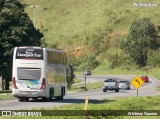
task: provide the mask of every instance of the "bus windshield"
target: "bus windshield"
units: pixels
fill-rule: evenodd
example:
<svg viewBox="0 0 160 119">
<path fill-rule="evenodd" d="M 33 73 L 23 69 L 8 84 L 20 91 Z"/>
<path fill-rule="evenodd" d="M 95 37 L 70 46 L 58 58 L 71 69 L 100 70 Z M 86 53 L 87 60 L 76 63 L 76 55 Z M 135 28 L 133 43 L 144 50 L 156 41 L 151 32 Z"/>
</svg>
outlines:
<svg viewBox="0 0 160 119">
<path fill-rule="evenodd" d="M 28 80 L 35 79 L 33 80 L 37 79 L 35 80 L 40 80 L 41 73 L 41 69 L 39 68 L 24 68 L 18 67 L 17 70 L 17 78 L 20 80 Z"/>
</svg>

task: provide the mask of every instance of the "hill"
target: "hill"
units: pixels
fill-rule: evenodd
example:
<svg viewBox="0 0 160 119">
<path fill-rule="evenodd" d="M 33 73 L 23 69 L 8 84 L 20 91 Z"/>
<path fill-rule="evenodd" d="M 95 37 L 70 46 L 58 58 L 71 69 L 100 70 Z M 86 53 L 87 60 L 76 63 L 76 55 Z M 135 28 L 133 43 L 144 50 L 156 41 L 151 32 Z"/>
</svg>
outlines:
<svg viewBox="0 0 160 119">
<path fill-rule="evenodd" d="M 45 37 L 47 43 L 52 44 L 57 44 L 59 48 L 66 49 L 74 49 L 80 46 L 85 46 L 86 36 L 92 40 L 93 35 L 98 33 L 100 31 L 108 30 L 112 32 L 110 35 L 112 36 L 117 35 L 126 35 L 129 29 L 130 25 L 135 19 L 140 18 L 147 17 L 151 18 L 152 21 L 157 27 L 160 23 L 159 18 L 160 10 L 160 6 L 154 7 L 136 7 L 134 3 L 139 3 L 139 0 L 40 0 L 20 0 L 25 6 L 25 12 L 27 12 L 29 16 L 33 21 L 34 17 L 34 11 L 28 6 L 35 5 L 39 5 L 39 7 L 35 9 L 36 28 L 40 29 L 44 33 Z M 146 3 L 151 3 L 160 4 L 160 0 L 155 0 L 152 2 L 149 0 L 141 0 L 141 2 Z"/>
<path fill-rule="evenodd" d="M 72 53 L 77 58 L 70 56 L 68 58 L 69 63 L 78 69 L 78 71 L 86 69 L 90 69 L 97 73 L 108 73 L 109 70 L 116 69 L 112 72 L 119 74 L 125 69 L 125 73 L 129 70 L 134 72 L 137 67 L 133 60 L 129 56 L 129 55 L 124 53 L 120 46 L 121 41 L 125 41 L 127 37 L 131 24 L 134 20 L 139 19 L 146 17 L 149 17 L 151 21 L 156 27 L 158 29 L 160 34 L 160 22 L 159 18 L 160 10 L 160 1 L 158 0 L 151 1 L 151 0 L 95 0 L 20 0 L 25 7 L 25 11 L 29 16 L 32 21 L 34 21 L 34 10 L 29 6 L 34 5 L 38 5 L 39 7 L 35 9 L 35 14 L 36 28 L 40 30 L 44 35 L 46 42 L 49 46 L 56 46 L 60 49 L 64 49 L 65 51 L 69 51 L 68 54 Z M 158 62 L 152 56 L 151 60 Z M 158 59 L 159 55 L 154 54 Z"/>
</svg>

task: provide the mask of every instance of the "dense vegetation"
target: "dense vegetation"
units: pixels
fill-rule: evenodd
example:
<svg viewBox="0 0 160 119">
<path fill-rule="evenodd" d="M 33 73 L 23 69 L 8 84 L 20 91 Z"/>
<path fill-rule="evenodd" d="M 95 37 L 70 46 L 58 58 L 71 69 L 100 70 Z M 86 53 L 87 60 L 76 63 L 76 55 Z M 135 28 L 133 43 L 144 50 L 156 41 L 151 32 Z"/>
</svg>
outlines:
<svg viewBox="0 0 160 119">
<path fill-rule="evenodd" d="M 154 24 L 151 23 L 149 18 L 144 18 L 139 20 L 134 21 L 131 25 L 130 31 L 128 36 L 127 41 L 122 43 L 123 44 L 122 47 L 131 57 L 132 58 L 133 58 L 137 65 L 144 66 L 146 66 L 148 58 L 149 56 L 150 58 L 149 51 L 153 51 L 153 52 L 159 48 L 160 48 L 160 44 L 158 42 L 158 37 Z"/>
<path fill-rule="evenodd" d="M 5 89 L 8 90 L 9 88 L 9 82 L 11 79 L 13 52 L 14 47 L 23 46 L 33 46 L 35 45 L 40 46 L 41 44 L 41 39 L 43 36 L 43 35 L 39 30 L 35 29 L 32 22 L 29 18 L 27 13 L 24 13 L 24 8 L 21 3 L 15 0 L 0 0 L 0 75 L 3 75 L 3 79 L 5 80 Z"/>
</svg>

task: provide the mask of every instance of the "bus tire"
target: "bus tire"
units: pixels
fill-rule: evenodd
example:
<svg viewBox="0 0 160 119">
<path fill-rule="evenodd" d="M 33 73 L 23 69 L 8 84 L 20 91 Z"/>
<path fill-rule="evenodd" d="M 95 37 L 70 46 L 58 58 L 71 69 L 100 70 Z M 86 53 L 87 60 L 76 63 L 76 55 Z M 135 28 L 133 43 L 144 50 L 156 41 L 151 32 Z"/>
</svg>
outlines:
<svg viewBox="0 0 160 119">
<path fill-rule="evenodd" d="M 19 101 L 22 102 L 28 102 L 29 100 L 29 98 L 19 98 Z"/>
<path fill-rule="evenodd" d="M 63 95 L 64 96 L 65 96 L 66 90 L 64 86 Z"/>
<path fill-rule="evenodd" d="M 29 101 L 29 98 L 24 98 L 24 101 L 27 102 Z"/>
<path fill-rule="evenodd" d="M 63 101 L 64 93 L 64 87 L 62 87 L 61 92 L 60 100 L 61 98 Z"/>
<path fill-rule="evenodd" d="M 20 102 L 23 102 L 25 100 L 22 98 L 18 98 Z"/>
<path fill-rule="evenodd" d="M 63 92 L 64 88 L 62 86 L 61 91 L 61 95 L 56 97 L 56 99 L 61 100 L 63 99 L 64 95 L 64 90 Z"/>
<path fill-rule="evenodd" d="M 49 101 L 52 101 L 53 95 L 53 89 L 50 89 L 49 96 Z"/>
</svg>

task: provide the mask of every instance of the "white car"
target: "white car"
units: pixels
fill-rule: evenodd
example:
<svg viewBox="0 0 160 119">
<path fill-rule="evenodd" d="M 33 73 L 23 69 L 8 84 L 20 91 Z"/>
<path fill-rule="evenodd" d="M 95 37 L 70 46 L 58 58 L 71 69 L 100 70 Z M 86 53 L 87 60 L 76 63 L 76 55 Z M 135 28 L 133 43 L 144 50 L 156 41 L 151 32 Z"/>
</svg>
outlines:
<svg viewBox="0 0 160 119">
<path fill-rule="evenodd" d="M 121 89 L 125 89 L 130 90 L 130 82 L 126 80 L 123 80 L 118 82 L 119 84 L 119 88 Z"/>
</svg>

